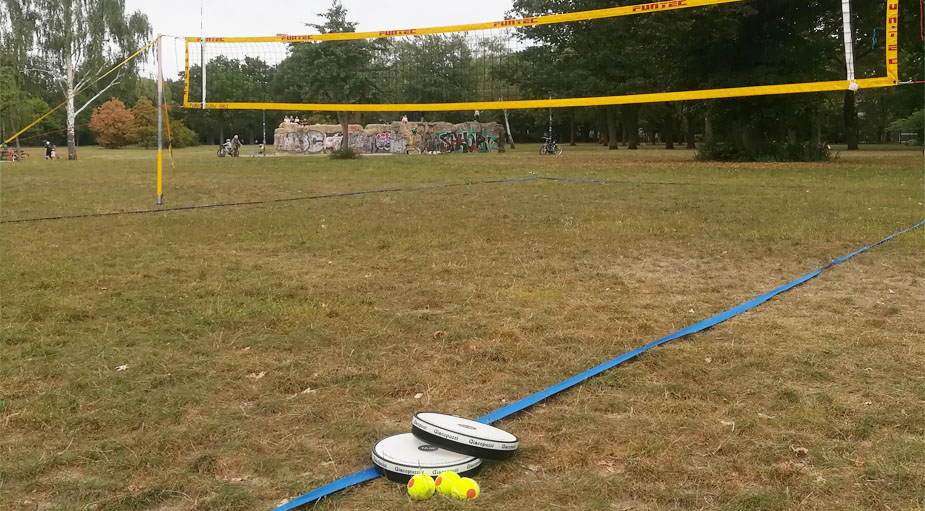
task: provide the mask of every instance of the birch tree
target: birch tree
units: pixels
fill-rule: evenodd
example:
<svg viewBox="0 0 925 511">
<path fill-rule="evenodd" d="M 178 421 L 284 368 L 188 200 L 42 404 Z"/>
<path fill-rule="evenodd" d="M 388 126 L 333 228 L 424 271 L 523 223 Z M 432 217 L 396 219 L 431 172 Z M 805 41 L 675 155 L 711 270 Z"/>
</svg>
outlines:
<svg viewBox="0 0 925 511">
<path fill-rule="evenodd" d="M 77 100 L 74 95 L 90 86 L 113 65 L 140 48 L 151 35 L 151 29 L 146 16 L 138 11 L 126 15 L 124 0 L 1 0 L 0 28 L 20 67 L 26 75 L 45 75 L 35 80 L 47 80 L 54 84 L 66 100 L 66 116 L 68 159 L 76 159 L 75 125 L 77 116 L 114 85 L 118 84 L 127 73 L 135 73 L 136 58 L 118 71 L 106 77 L 91 98 Z"/>
</svg>

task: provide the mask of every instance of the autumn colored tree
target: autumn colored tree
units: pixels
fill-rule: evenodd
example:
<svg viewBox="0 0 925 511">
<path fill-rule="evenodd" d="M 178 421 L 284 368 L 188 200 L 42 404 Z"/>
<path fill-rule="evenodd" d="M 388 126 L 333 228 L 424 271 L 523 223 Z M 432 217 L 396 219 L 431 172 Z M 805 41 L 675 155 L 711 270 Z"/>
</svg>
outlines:
<svg viewBox="0 0 925 511">
<path fill-rule="evenodd" d="M 114 97 L 93 111 L 89 127 L 98 135 L 98 144 L 103 147 L 112 149 L 126 146 L 133 141 L 133 130 L 134 116 L 132 112 L 126 109 L 124 103 Z"/>
</svg>

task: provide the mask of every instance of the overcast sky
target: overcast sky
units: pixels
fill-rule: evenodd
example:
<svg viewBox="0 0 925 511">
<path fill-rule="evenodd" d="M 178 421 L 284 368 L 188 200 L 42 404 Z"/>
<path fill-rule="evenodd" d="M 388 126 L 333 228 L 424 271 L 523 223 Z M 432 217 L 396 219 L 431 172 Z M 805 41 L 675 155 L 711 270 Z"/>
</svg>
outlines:
<svg viewBox="0 0 925 511">
<path fill-rule="evenodd" d="M 207 37 L 220 36 L 257 36 L 281 34 L 303 34 L 314 33 L 304 24 L 318 22 L 318 13 L 323 13 L 332 4 L 327 0 L 125 0 L 127 12 L 141 11 L 147 15 L 155 33 L 183 37 L 200 35 L 200 21 Z M 350 21 L 358 22 L 358 31 L 370 31 L 450 25 L 501 20 L 511 7 L 511 0 L 388 0 L 342 0 Z M 172 41 L 165 39 L 165 75 L 176 76 L 172 70 L 182 69 L 182 62 L 175 61 L 183 55 L 182 42 L 175 48 Z M 202 8 L 204 17 L 199 16 Z"/>
</svg>

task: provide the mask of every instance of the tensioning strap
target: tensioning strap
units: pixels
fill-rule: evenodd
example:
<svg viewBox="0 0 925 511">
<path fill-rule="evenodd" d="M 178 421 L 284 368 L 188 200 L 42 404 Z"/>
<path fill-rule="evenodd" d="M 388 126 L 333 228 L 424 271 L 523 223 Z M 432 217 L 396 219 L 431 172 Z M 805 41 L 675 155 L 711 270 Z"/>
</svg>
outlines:
<svg viewBox="0 0 925 511">
<path fill-rule="evenodd" d="M 925 224 L 924 220 L 915 225 L 900 231 L 833 261 L 820 268 L 767 293 L 645 345 L 635 349 L 577 375 L 478 418 L 478 422 L 489 424 L 514 414 L 637 356 L 655 347 L 668 342 L 709 328 L 752 309 L 778 295 L 810 280 L 832 266 L 842 263 L 859 254 L 908 232 L 921 227 Z M 381 475 L 373 466 L 325 485 L 275 508 L 273 511 L 288 511 L 354 485 L 373 479 Z"/>
</svg>

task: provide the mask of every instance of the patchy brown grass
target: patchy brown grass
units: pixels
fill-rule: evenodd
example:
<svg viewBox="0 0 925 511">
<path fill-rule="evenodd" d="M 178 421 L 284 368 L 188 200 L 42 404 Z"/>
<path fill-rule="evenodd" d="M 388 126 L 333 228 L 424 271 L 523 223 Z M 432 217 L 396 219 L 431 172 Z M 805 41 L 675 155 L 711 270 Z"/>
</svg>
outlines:
<svg viewBox="0 0 925 511">
<path fill-rule="evenodd" d="M 0 509 L 215 510 L 263 509 L 369 465 L 368 450 L 382 436 L 407 430 L 412 413 L 427 409 L 475 417 L 764 292 L 924 218 L 921 153 L 913 151 L 844 153 L 833 164 L 696 164 L 688 151 L 605 152 L 591 145 L 556 158 L 534 156 L 534 147 L 506 155 L 366 158 L 350 163 L 318 158 L 215 159 L 208 148 L 181 151 L 178 175 L 166 174 L 168 207 L 514 177 L 553 176 L 618 180 L 610 184 L 533 181 L 181 212 L 1 225 L 2 330 L 0 342 Z M 925 232 L 920 229 L 864 254 L 728 323 L 658 349 L 499 424 L 522 438 L 522 450 L 511 462 L 491 464 L 482 472 L 480 505 L 493 509 L 720 510 L 800 510 L 925 509 L 925 280 L 922 269 Z M 84 150 L 81 161 L 2 165 L 2 219 L 151 208 L 154 199 L 150 152 Z M 402 487 L 379 479 L 323 501 L 317 509 L 408 509 Z M 467 505 L 435 498 L 416 509 L 461 509 Z"/>
</svg>

